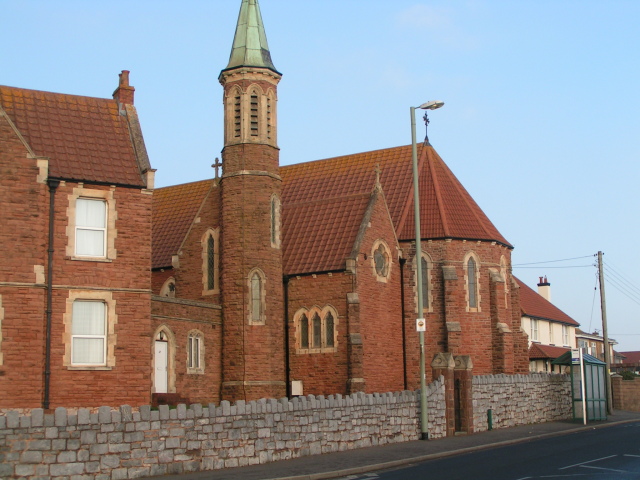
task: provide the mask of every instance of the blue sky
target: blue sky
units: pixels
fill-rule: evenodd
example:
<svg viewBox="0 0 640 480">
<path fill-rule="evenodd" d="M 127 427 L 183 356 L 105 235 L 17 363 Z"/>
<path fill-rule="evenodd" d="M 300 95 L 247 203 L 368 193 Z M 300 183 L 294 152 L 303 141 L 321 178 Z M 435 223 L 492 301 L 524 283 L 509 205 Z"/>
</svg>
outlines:
<svg viewBox="0 0 640 480">
<path fill-rule="evenodd" d="M 432 144 L 505 237 L 516 247 L 512 259 L 515 274 L 534 289 L 538 277 L 546 275 L 552 285 L 552 301 L 589 331 L 601 329 L 594 253 L 604 251 L 609 334 L 619 342 L 617 350 L 640 350 L 640 257 L 634 243 L 640 236 L 639 207 L 640 51 L 640 1 L 543 0 L 495 1 L 352 0 L 261 0 L 260 5 L 274 64 L 284 75 L 279 87 L 279 141 L 282 165 L 410 143 L 409 106 L 436 99 L 445 101 L 445 107 L 432 113 L 429 135 Z M 2 12 L 0 84 L 97 97 L 110 97 L 122 69 L 130 70 L 146 143 L 159 187 L 212 177 L 211 165 L 222 149 L 222 91 L 216 77 L 228 62 L 240 0 L 90 0 L 0 0 Z M 566 262 L 538 263 L 576 258 Z"/>
</svg>

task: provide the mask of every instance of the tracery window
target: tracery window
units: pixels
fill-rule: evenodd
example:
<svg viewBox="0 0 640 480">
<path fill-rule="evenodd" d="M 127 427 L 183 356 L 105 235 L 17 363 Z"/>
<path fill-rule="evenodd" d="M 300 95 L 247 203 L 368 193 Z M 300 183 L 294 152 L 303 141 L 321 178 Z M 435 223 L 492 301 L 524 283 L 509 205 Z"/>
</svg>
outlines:
<svg viewBox="0 0 640 480">
<path fill-rule="evenodd" d="M 187 339 L 187 374 L 200 374 L 204 373 L 204 335 L 198 330 L 193 330 L 189 332 Z"/>
<path fill-rule="evenodd" d="M 390 274 L 391 264 L 391 257 L 389 248 L 383 240 L 377 240 L 374 244 L 372 250 L 372 260 L 373 272 L 377 280 L 383 282 L 387 282 Z"/>
<path fill-rule="evenodd" d="M 335 351 L 336 343 L 336 323 L 337 314 L 332 308 L 327 306 L 321 310 L 315 306 L 310 312 L 303 308 L 296 314 L 294 322 L 296 327 L 297 339 L 297 353 L 326 353 Z"/>
</svg>

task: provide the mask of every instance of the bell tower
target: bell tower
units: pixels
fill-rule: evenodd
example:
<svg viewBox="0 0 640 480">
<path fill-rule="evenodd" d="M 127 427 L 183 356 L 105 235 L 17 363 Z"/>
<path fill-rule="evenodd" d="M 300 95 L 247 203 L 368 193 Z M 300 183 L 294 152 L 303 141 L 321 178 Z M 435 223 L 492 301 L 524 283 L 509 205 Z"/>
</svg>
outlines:
<svg viewBox="0 0 640 480">
<path fill-rule="evenodd" d="M 277 146 L 277 86 L 281 76 L 272 63 L 259 7 L 258 0 L 242 0 L 235 36 L 228 66 L 220 73 L 219 80 L 224 90 L 224 125 L 223 174 L 220 181 L 222 204 L 222 269 L 221 296 L 223 308 L 222 399 L 233 400 L 241 399 L 278 398 L 286 396 L 284 337 L 284 319 L 280 222 L 280 204 L 282 181 L 279 175 L 279 150 Z"/>
</svg>

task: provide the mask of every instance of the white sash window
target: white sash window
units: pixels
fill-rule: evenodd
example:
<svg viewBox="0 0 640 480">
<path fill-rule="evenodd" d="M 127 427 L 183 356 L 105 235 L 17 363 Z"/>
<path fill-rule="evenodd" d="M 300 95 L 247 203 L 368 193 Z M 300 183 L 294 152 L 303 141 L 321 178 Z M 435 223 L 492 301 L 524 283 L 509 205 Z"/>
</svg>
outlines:
<svg viewBox="0 0 640 480">
<path fill-rule="evenodd" d="M 73 304 L 72 329 L 72 365 L 106 365 L 106 342 L 107 338 L 106 325 L 106 306 L 104 302 L 100 301 L 92 301 L 76 300 Z"/>
<path fill-rule="evenodd" d="M 76 251 L 76 256 L 101 257 L 106 257 L 106 245 L 107 227 L 106 214 L 107 216 L 106 203 L 104 200 L 94 199 L 78 198 L 76 201 L 76 235 L 75 239 Z"/>
</svg>

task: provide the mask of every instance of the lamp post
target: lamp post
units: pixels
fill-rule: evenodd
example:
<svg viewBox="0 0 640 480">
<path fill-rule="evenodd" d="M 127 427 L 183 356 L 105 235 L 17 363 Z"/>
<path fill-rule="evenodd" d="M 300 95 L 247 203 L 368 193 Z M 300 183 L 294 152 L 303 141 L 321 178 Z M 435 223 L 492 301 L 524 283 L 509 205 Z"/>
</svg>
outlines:
<svg viewBox="0 0 640 480">
<path fill-rule="evenodd" d="M 427 110 L 434 110 L 443 106 L 445 102 L 439 101 L 431 101 L 416 107 L 410 107 L 411 121 L 412 147 L 413 180 L 414 186 L 414 207 L 416 238 L 416 263 L 417 285 L 418 309 L 418 317 L 416 321 L 416 327 L 419 334 L 420 350 L 420 404 L 421 440 L 428 440 L 428 423 L 426 389 L 426 383 L 425 376 L 426 372 L 425 363 L 425 337 L 426 323 L 423 317 L 423 301 L 421 242 L 420 209 L 418 179 L 419 179 L 418 170 L 417 154 L 416 133 L 415 112 L 416 108 Z M 428 119 L 425 113 L 425 121 L 428 125 Z M 428 137 L 425 137 L 425 142 L 428 142 Z"/>
</svg>

